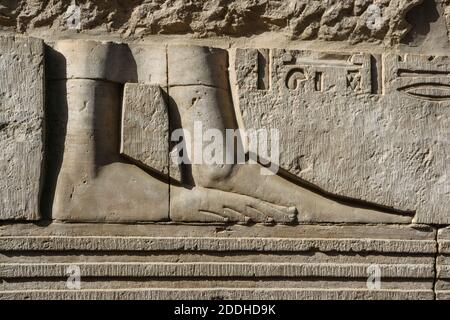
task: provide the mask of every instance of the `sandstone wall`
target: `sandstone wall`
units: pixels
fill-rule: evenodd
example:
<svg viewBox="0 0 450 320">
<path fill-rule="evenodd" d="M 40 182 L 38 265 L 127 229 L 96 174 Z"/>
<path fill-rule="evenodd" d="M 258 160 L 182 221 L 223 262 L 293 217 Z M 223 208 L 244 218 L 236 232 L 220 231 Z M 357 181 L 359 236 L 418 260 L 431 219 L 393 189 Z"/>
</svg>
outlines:
<svg viewBox="0 0 450 320">
<path fill-rule="evenodd" d="M 0 2 L 0 280 L 0 299 L 449 299 L 450 154 L 450 91 L 449 2 L 445 0 L 261 0 L 155 1 L 24 0 Z M 277 133 L 267 141 L 268 151 L 243 138 L 251 131 Z M 215 144 L 232 131 L 240 133 L 232 137 L 233 146 Z M 184 162 L 176 162 L 177 156 L 191 145 L 193 140 L 193 153 L 184 153 Z"/>
</svg>

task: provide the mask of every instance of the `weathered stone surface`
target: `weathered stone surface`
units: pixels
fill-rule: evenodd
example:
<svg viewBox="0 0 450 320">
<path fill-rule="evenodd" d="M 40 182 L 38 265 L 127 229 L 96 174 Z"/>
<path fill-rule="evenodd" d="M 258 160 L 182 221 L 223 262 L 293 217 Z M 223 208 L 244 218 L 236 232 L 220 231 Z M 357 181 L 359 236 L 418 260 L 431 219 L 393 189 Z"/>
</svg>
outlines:
<svg viewBox="0 0 450 320">
<path fill-rule="evenodd" d="M 172 221 L 191 222 L 215 222 L 228 223 L 232 222 L 249 223 L 283 223 L 287 224 L 296 222 L 297 214 L 297 208 L 278 205 L 252 197 L 236 193 L 198 187 L 190 188 L 171 186 L 170 217 Z"/>
<path fill-rule="evenodd" d="M 434 255 L 436 251 L 435 231 L 431 228 L 415 226 L 410 227 L 394 225 L 390 226 L 337 226 L 303 225 L 293 227 L 279 226 L 268 227 L 261 225 L 246 226 L 242 225 L 229 226 L 222 231 L 212 224 L 199 226 L 187 224 L 179 226 L 175 225 L 122 225 L 106 224 L 100 227 L 90 224 L 66 224 L 54 223 L 43 229 L 32 225 L 0 226 L 0 249 L 4 251 L 40 251 L 44 250 L 59 251 L 63 249 L 85 251 L 167 251 L 174 252 L 178 250 L 197 251 L 220 251 L 275 252 L 279 251 L 299 253 L 308 251 L 333 252 L 389 253 L 424 254 L 420 260 L 429 254 Z M 172 234 L 168 237 L 167 230 L 171 230 Z"/>
<path fill-rule="evenodd" d="M 435 229 L 416 226 L 330 226 L 305 225 L 292 227 L 277 226 L 269 228 L 259 225 L 250 227 L 234 225 L 219 233 L 216 226 L 174 225 L 105 225 L 101 228 L 93 225 L 72 225 L 53 223 L 43 229 L 35 226 L 24 226 L 0 227 L 0 249 L 12 252 L 7 256 L 0 256 L 0 275 L 7 280 L 0 287 L 0 298 L 59 298 L 63 297 L 80 299 L 89 297 L 130 299 L 134 298 L 151 299 L 184 298 L 189 289 L 196 299 L 205 299 L 220 294 L 225 298 L 311 299 L 310 295 L 322 299 L 433 299 L 434 259 L 436 252 Z M 64 283 L 57 280 L 65 275 L 68 267 L 76 265 L 80 267 L 82 285 L 80 290 L 68 291 Z M 381 290 L 368 290 L 366 281 L 369 266 L 377 264 L 382 271 Z M 33 282 L 19 283 L 20 279 L 24 277 L 35 277 Z M 60 254 L 62 248 L 72 251 L 71 255 Z M 81 258 L 76 252 L 91 252 Z M 82 277 L 89 277 L 90 281 L 84 282 Z M 47 257 L 45 263 L 40 262 L 43 256 Z M 208 280 L 201 279 L 207 273 Z M 128 280 L 139 277 L 139 281 Z M 263 280 L 265 288 L 260 289 Z"/>
<path fill-rule="evenodd" d="M 227 71 L 228 67 L 228 54 L 226 50 L 217 48 L 202 46 L 190 45 L 172 45 L 168 47 L 168 79 L 170 87 L 187 86 L 210 86 L 220 88 L 225 90 L 229 90 L 229 80 Z M 182 72 L 189 68 L 192 72 Z"/>
<path fill-rule="evenodd" d="M 136 69 L 135 73 L 137 77 L 135 81 L 143 84 L 158 85 L 163 89 L 167 88 L 168 77 L 167 54 L 166 46 L 155 44 L 147 45 L 149 44 L 134 44 L 129 46 L 128 52 L 131 51 L 132 58 L 131 61 L 135 61 L 127 68 Z"/>
<path fill-rule="evenodd" d="M 54 142 L 49 147 L 53 155 L 50 168 L 59 173 L 54 179 L 54 196 L 52 208 L 52 219 L 75 221 L 108 221 L 113 222 L 166 220 L 168 216 L 168 186 L 134 165 L 127 163 L 121 159 L 119 152 L 120 138 L 120 88 L 118 84 L 101 81 L 79 79 L 66 81 L 54 81 L 49 84 L 49 109 L 49 120 L 53 124 L 50 133 Z M 49 179 L 48 183 L 53 183 L 53 178 Z M 64 133 L 61 137 L 56 132 Z"/>
<path fill-rule="evenodd" d="M 108 0 L 21 0 L 0 3 L 0 32 L 17 36 L 0 39 L 0 220 L 42 219 L 34 223 L 0 222 L 0 299 L 450 299 L 450 191 L 450 0 L 225 0 Z M 181 149 L 185 163 L 174 162 Z M 17 38 L 20 33 L 44 39 Z M 256 142 L 254 129 L 264 129 Z M 46 140 L 42 142 L 44 112 Z"/>
<path fill-rule="evenodd" d="M 128 83 L 125 85 L 122 112 L 121 153 L 122 154 L 152 169 L 165 175 L 169 174 L 169 123 L 168 108 L 163 95 L 162 91 L 159 86 Z"/>
<path fill-rule="evenodd" d="M 92 41 L 86 40 L 82 41 L 66 40 L 60 40 L 53 44 L 47 51 L 49 63 L 47 70 L 48 79 L 53 80 L 78 79 L 105 80 L 118 83 L 132 82 L 137 80 L 137 71 L 136 64 L 129 48 L 126 44 L 122 44 L 111 42 Z"/>
<path fill-rule="evenodd" d="M 49 166 L 51 173 L 48 178 L 48 191 L 51 196 L 51 218 L 68 221 L 119 222 L 154 221 L 166 221 L 169 215 L 169 185 L 136 166 L 125 161 L 120 155 L 120 111 L 122 95 L 120 82 L 122 77 L 108 77 L 112 74 L 107 70 L 113 68 L 108 59 L 109 52 L 116 50 L 107 43 L 103 44 L 81 41 L 72 42 L 72 48 L 65 42 L 62 51 L 58 52 L 76 74 L 76 78 L 62 79 L 57 78 L 49 83 L 49 121 L 52 125 L 49 129 Z M 76 47 L 82 47 L 79 58 L 74 53 Z M 76 69 L 76 64 L 81 64 L 81 69 Z"/>
<path fill-rule="evenodd" d="M 438 248 L 438 255 L 436 261 L 436 284 L 435 288 L 436 292 L 436 298 L 442 300 L 450 300 L 450 229 L 449 227 L 438 230 L 437 238 Z"/>
<path fill-rule="evenodd" d="M 364 54 L 340 54 L 300 51 L 272 50 L 270 88 L 258 88 L 258 50 L 238 50 L 236 64 L 237 81 L 239 85 L 239 105 L 246 129 L 275 128 L 280 129 L 281 141 L 280 166 L 291 174 L 315 185 L 326 192 L 365 201 L 399 210 L 417 212 L 416 219 L 422 223 L 450 223 L 448 207 L 450 182 L 449 124 L 450 110 L 446 91 L 449 84 L 446 76 L 450 69 L 447 57 L 408 55 L 385 55 L 382 61 Z"/>
<path fill-rule="evenodd" d="M 171 129 L 181 128 L 189 133 L 191 138 L 190 154 L 190 163 L 182 166 L 182 182 L 185 188 L 171 187 L 171 219 L 176 221 L 203 222 L 226 222 L 243 221 L 293 223 L 297 221 L 308 222 L 411 223 L 411 216 L 407 214 L 394 214 L 382 210 L 354 205 L 350 202 L 336 201 L 324 195 L 310 190 L 278 175 L 261 175 L 262 166 L 258 164 L 242 163 L 226 163 L 226 156 L 231 150 L 224 145 L 216 152 L 224 158 L 217 163 L 209 163 L 204 160 L 209 148 L 203 136 L 209 131 L 213 130 L 225 138 L 227 129 L 234 130 L 238 129 L 235 113 L 229 88 L 227 67 L 228 63 L 226 51 L 218 49 L 188 46 L 168 46 L 170 112 Z M 367 88 L 369 74 L 366 72 L 361 80 Z M 363 56 L 357 56 L 354 63 L 366 63 Z M 237 153 L 245 154 L 240 144 L 236 146 Z M 200 159 L 196 159 L 196 150 L 202 150 Z M 245 88 L 245 94 L 252 94 L 251 88 Z M 251 78 L 251 72 L 242 71 Z M 288 147 L 282 144 L 282 153 Z M 276 123 L 286 128 L 286 123 Z"/>
<path fill-rule="evenodd" d="M 182 263 L 134 262 L 114 263 L 100 262 L 102 263 L 80 263 L 81 273 L 87 277 L 193 277 L 200 277 L 206 274 L 210 277 L 241 277 L 247 275 L 251 275 L 258 278 L 279 277 L 317 277 L 324 276 L 335 277 L 362 278 L 366 276 L 370 264 L 341 264 L 331 263 L 325 264 L 303 263 L 269 263 L 261 262 L 257 263 L 237 262 L 204 262 Z M 0 278 L 23 278 L 64 277 L 66 270 L 73 264 L 69 263 L 32 263 L 24 264 L 19 263 L 15 264 L 0 264 Z M 389 265 L 380 267 L 382 274 L 388 278 L 401 278 L 429 279 L 434 276 L 434 264 L 423 265 L 417 264 L 400 264 L 398 265 Z"/>
<path fill-rule="evenodd" d="M 36 220 L 40 218 L 40 198 L 43 175 L 44 140 L 44 45 L 42 40 L 31 38 L 9 37 L 0 37 L 0 192 L 0 219 L 23 220 Z"/>
<path fill-rule="evenodd" d="M 163 88 L 167 88 L 167 54 L 165 46 L 142 44 L 127 45 L 127 44 L 109 41 L 79 40 L 59 40 L 54 42 L 50 42 L 46 52 L 48 61 L 52 61 L 47 66 L 47 78 L 51 80 L 78 79 L 104 80 L 124 84 L 128 82 L 158 85 Z"/>
<path fill-rule="evenodd" d="M 219 289 L 215 288 L 207 289 L 190 288 L 186 289 L 147 289 L 89 290 L 37 290 L 15 291 L 4 291 L 0 292 L 0 299 L 6 299 L 23 300 L 27 299 L 40 300 L 135 300 L 213 300 L 217 299 L 238 300 L 370 300 L 432 300 L 434 296 L 433 292 L 429 290 L 392 290 L 376 291 L 364 289 L 347 289 L 333 290 L 319 289 L 313 290 L 309 289 L 269 289 L 253 288 L 249 289 L 233 288 L 227 288 Z"/>
<path fill-rule="evenodd" d="M 355 0 L 343 1 L 313 1 L 305 0 L 293 1 L 239 0 L 220 2 L 209 0 L 182 1 L 164 0 L 153 1 L 147 0 L 130 3 L 125 0 L 117 0 L 112 3 L 98 0 L 83 1 L 79 6 L 79 19 L 73 23 L 70 19 L 74 18 L 70 1 L 42 1 L 38 3 L 29 0 L 20 2 L 11 2 L 1 8 L 1 17 L 0 24 L 4 29 L 22 32 L 50 28 L 56 33 L 65 31 L 71 28 L 83 31 L 93 30 L 111 33 L 116 32 L 125 36 L 136 35 L 140 36 L 152 34 L 191 34 L 202 37 L 216 35 L 246 36 L 268 31 L 284 33 L 288 36 L 305 40 L 317 39 L 330 40 L 349 40 L 353 42 L 370 41 L 384 41 L 388 43 L 398 43 L 408 30 L 409 26 L 405 19 L 407 12 L 419 4 L 422 0 L 388 0 L 372 2 Z"/>
</svg>

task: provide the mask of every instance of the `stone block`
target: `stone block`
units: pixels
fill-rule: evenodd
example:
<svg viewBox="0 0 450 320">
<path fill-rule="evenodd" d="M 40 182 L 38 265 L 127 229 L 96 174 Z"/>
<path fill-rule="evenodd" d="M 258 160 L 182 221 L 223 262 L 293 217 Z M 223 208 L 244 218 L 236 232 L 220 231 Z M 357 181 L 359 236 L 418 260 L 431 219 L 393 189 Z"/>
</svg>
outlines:
<svg viewBox="0 0 450 320">
<path fill-rule="evenodd" d="M 450 103 L 448 74 L 450 66 L 447 57 L 411 55 L 385 55 L 383 60 L 367 54 L 341 54 L 307 51 L 271 50 L 271 58 L 265 62 L 270 70 L 270 88 L 258 88 L 259 71 L 262 67 L 258 49 L 238 50 L 235 66 L 239 88 L 239 107 L 246 129 L 277 128 L 280 132 L 280 167 L 297 179 L 313 184 L 320 190 L 345 198 L 376 205 L 406 214 L 415 214 L 416 221 L 422 223 L 450 223 L 448 206 L 450 187 L 450 128 L 448 120 L 450 116 Z"/>
<path fill-rule="evenodd" d="M 125 85 L 122 112 L 121 149 L 122 154 L 164 175 L 169 175 L 169 119 L 168 110 L 165 98 L 162 91 L 159 86 L 129 83 Z"/>
<path fill-rule="evenodd" d="M 33 38 L 0 36 L 0 177 L 0 220 L 38 220 L 40 216 L 40 196 L 43 177 L 44 142 L 44 44 L 42 40 Z"/>
</svg>

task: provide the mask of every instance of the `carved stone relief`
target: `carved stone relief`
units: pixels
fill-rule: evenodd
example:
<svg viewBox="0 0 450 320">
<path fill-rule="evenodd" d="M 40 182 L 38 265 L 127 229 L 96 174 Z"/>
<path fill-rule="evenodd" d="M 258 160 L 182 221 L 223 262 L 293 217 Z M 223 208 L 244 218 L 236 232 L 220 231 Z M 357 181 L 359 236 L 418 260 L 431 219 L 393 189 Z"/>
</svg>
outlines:
<svg viewBox="0 0 450 320">
<path fill-rule="evenodd" d="M 143 165 L 156 171 L 164 175 L 168 175 L 169 171 L 169 118 L 167 105 L 162 91 L 159 86 L 153 85 L 127 83 L 124 88 L 122 111 L 121 146 L 121 154 L 137 161 Z"/>
<path fill-rule="evenodd" d="M 50 172 L 58 172 L 57 176 L 48 179 L 48 184 L 54 184 L 53 188 L 52 218 L 69 221 L 99 221 L 118 222 L 163 221 L 168 219 L 169 191 L 168 185 L 159 179 L 150 175 L 143 169 L 120 157 L 120 111 L 122 103 L 122 84 L 128 80 L 133 80 L 134 74 L 128 74 L 123 70 L 130 70 L 123 56 L 124 46 L 107 43 L 77 41 L 55 43 L 53 54 L 61 58 L 56 62 L 48 80 L 49 105 L 49 123 L 55 124 L 49 131 Z M 127 68 L 121 68 L 120 64 L 113 67 L 118 58 Z M 125 126 L 130 123 L 125 116 Z M 128 104 L 124 109 L 126 116 Z M 130 98 L 126 95 L 125 102 Z"/>
<path fill-rule="evenodd" d="M 126 5 L 118 0 L 108 5 L 96 0 L 79 2 L 45 1 L 38 3 L 24 0 L 20 6 L 12 2 L 0 6 L 0 238 L 0 299 L 93 299 L 228 299 L 449 299 L 448 273 L 450 205 L 450 44 L 437 42 L 445 31 L 435 32 L 448 19 L 447 0 L 325 1 L 210 1 L 141 1 Z M 79 289 L 68 288 L 64 276 L 74 264 L 86 278 Z M 382 274 L 382 288 L 371 288 L 366 275 L 375 265 Z"/>
<path fill-rule="evenodd" d="M 218 2 L 211 0 L 178 1 L 162 0 L 145 0 L 131 3 L 127 0 L 117 0 L 114 7 L 100 0 L 89 0 L 78 3 L 79 21 L 72 23 L 66 19 L 73 16 L 70 1 L 45 1 L 37 3 L 30 1 L 23 3 L 11 1 L 0 8 L 2 23 L 1 28 L 21 32 L 37 32 L 48 29 L 53 33 L 70 33 L 70 27 L 83 32 L 95 31 L 103 31 L 120 34 L 124 37 L 142 36 L 156 34 L 193 34 L 197 36 L 247 36 L 266 31 L 274 31 L 286 34 L 296 39 L 308 40 L 316 39 L 340 41 L 349 40 L 353 42 L 372 41 L 384 41 L 388 43 L 398 43 L 408 30 L 409 25 L 405 18 L 406 13 L 420 4 L 422 0 L 363 1 L 359 0 L 333 1 L 312 1 L 308 0 L 286 1 L 267 1 L 263 0 L 251 1 L 233 0 L 225 2 Z M 115 14 L 107 14 L 110 10 Z"/>
<path fill-rule="evenodd" d="M 450 159 L 449 130 L 448 119 L 450 115 L 447 96 L 449 63 L 447 57 L 386 54 L 381 60 L 366 54 L 338 54 L 301 51 L 271 50 L 270 65 L 265 67 L 271 70 L 270 81 L 271 87 L 266 90 L 258 90 L 258 49 L 238 50 L 236 64 L 239 87 L 239 104 L 245 126 L 259 128 L 272 127 L 281 128 L 282 140 L 280 166 L 290 174 L 315 185 L 324 191 L 346 197 L 359 199 L 407 213 L 417 212 L 416 221 L 423 223 L 448 223 L 450 218 L 448 214 Z"/>
<path fill-rule="evenodd" d="M 0 220 L 36 220 L 40 218 L 39 207 L 43 174 L 44 142 L 44 44 L 42 40 L 27 38 L 1 37 L 0 42 L 0 132 L 0 190 Z"/>
<path fill-rule="evenodd" d="M 257 174 L 260 164 L 182 164 L 177 170 L 169 162 L 169 132 L 181 127 L 193 135 L 195 122 L 202 122 L 203 130 L 214 129 L 226 134 L 225 129 L 238 129 L 229 83 L 227 50 L 197 46 L 169 46 L 160 57 L 167 70 L 166 77 L 157 74 L 155 78 L 168 79 L 165 91 L 156 85 L 144 84 L 152 78 L 150 70 L 140 80 L 132 49 L 125 45 L 87 41 L 62 41 L 54 44 L 49 55 L 48 101 L 49 131 L 50 176 L 57 170 L 59 175 L 48 179 L 49 183 L 55 180 L 52 217 L 56 219 L 84 221 L 155 221 L 171 219 L 177 221 L 244 221 L 292 223 L 296 221 L 337 222 L 410 222 L 414 213 L 418 222 L 444 223 L 448 221 L 447 209 L 449 160 L 446 121 L 450 109 L 446 108 L 449 66 L 446 57 L 388 54 L 376 57 L 365 54 L 340 54 L 305 51 L 238 49 L 235 65 L 239 89 L 239 105 L 246 128 L 281 128 L 280 174 L 268 176 Z M 174 172 L 169 211 L 169 166 Z M 190 194 L 197 205 L 184 208 Z M 118 181 L 135 175 L 132 184 Z M 221 199 L 211 204 L 211 196 Z M 93 206 L 97 208 L 92 216 L 89 209 Z M 128 202 L 127 197 L 136 197 L 136 201 Z M 259 59 L 263 53 L 268 59 Z"/>
<path fill-rule="evenodd" d="M 337 190 L 330 190 L 339 195 L 370 201 L 404 211 L 396 212 L 384 208 L 335 197 L 295 181 L 283 174 L 266 176 L 260 174 L 261 164 L 183 164 L 171 175 L 169 161 L 169 131 L 181 128 L 194 135 L 195 122 L 201 123 L 204 132 L 211 128 L 225 134 L 225 129 L 238 129 L 229 82 L 227 50 L 196 46 L 169 46 L 162 65 L 167 65 L 167 85 L 166 93 L 154 85 L 125 83 L 129 81 L 140 81 L 133 57 L 133 50 L 118 44 L 87 41 L 62 42 L 53 45 L 50 57 L 57 57 L 51 67 L 49 83 L 49 120 L 57 125 L 49 129 L 51 140 L 49 150 L 56 155 L 50 171 L 58 171 L 58 176 L 49 179 L 50 183 L 55 180 L 52 211 L 53 219 L 69 221 L 161 221 L 168 220 L 189 222 L 262 222 L 269 223 L 326 222 L 360 222 L 411 223 L 413 207 L 397 207 L 380 199 L 364 198 L 360 193 L 346 194 Z M 319 95 L 324 104 L 330 91 L 342 95 L 371 93 L 371 56 L 361 54 L 344 56 L 318 53 L 308 56 L 303 53 L 275 50 L 276 57 L 269 57 L 276 65 L 268 66 L 271 88 L 257 89 L 258 70 L 244 70 L 256 67 L 257 61 L 242 61 L 240 52 L 236 62 L 239 83 L 253 83 L 253 86 L 239 88 L 248 95 L 263 93 L 263 98 L 271 98 L 270 92 L 275 88 L 279 94 L 292 92 L 300 94 L 306 92 Z M 257 121 L 247 115 L 254 111 L 244 104 L 245 98 L 258 103 L 261 109 L 270 105 L 266 102 L 251 96 L 241 98 L 240 104 L 247 126 L 282 126 L 281 123 L 259 123 L 264 117 L 257 113 Z M 301 141 L 288 140 L 288 146 L 282 145 L 281 167 L 285 169 L 285 156 L 291 154 L 295 157 L 303 154 Z M 278 112 L 288 115 L 280 102 L 280 108 L 271 114 L 270 121 L 276 121 Z M 242 79 L 239 72 L 243 72 L 256 79 Z M 356 171 L 354 186 L 359 190 L 356 183 L 361 173 Z M 171 192 L 166 175 L 172 176 Z M 282 136 L 291 137 L 291 132 L 282 131 Z M 253 58 L 257 59 L 257 51 L 253 51 Z M 284 128 L 295 129 L 295 124 Z M 363 98 L 359 104 L 368 104 Z M 123 117 L 119 119 L 121 105 Z M 299 126 L 311 124 L 298 122 Z M 96 208 L 92 215 L 89 208 Z M 349 156 L 343 150 L 341 156 Z M 342 170 L 344 176 L 351 174 Z M 223 149 L 224 158 L 228 151 Z"/>
</svg>

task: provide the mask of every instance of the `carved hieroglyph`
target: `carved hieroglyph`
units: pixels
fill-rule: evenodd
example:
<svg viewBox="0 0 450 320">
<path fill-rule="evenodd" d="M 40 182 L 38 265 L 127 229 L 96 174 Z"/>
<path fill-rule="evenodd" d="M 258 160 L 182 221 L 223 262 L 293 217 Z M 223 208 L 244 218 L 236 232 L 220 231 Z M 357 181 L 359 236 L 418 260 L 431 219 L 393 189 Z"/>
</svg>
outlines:
<svg viewBox="0 0 450 320">
<path fill-rule="evenodd" d="M 9 37 L 0 37 L 0 191 L 0 219 L 25 220 L 36 220 L 40 218 L 39 207 L 42 181 L 43 176 L 44 138 L 44 44 L 42 40 L 31 38 Z"/>
<path fill-rule="evenodd" d="M 258 59 L 266 50 L 249 49 L 237 51 L 236 69 L 239 88 L 239 105 L 246 128 L 276 128 L 281 131 L 280 166 L 292 175 L 315 185 L 326 192 L 362 200 L 399 210 L 417 212 L 416 221 L 430 223 L 450 223 L 449 204 L 450 199 L 450 119 L 449 78 L 450 64 L 447 57 L 385 54 L 383 59 L 365 54 L 338 54 L 302 51 L 271 50 L 269 59 Z M 267 74 L 260 71 L 265 69 L 271 71 Z"/>
</svg>

